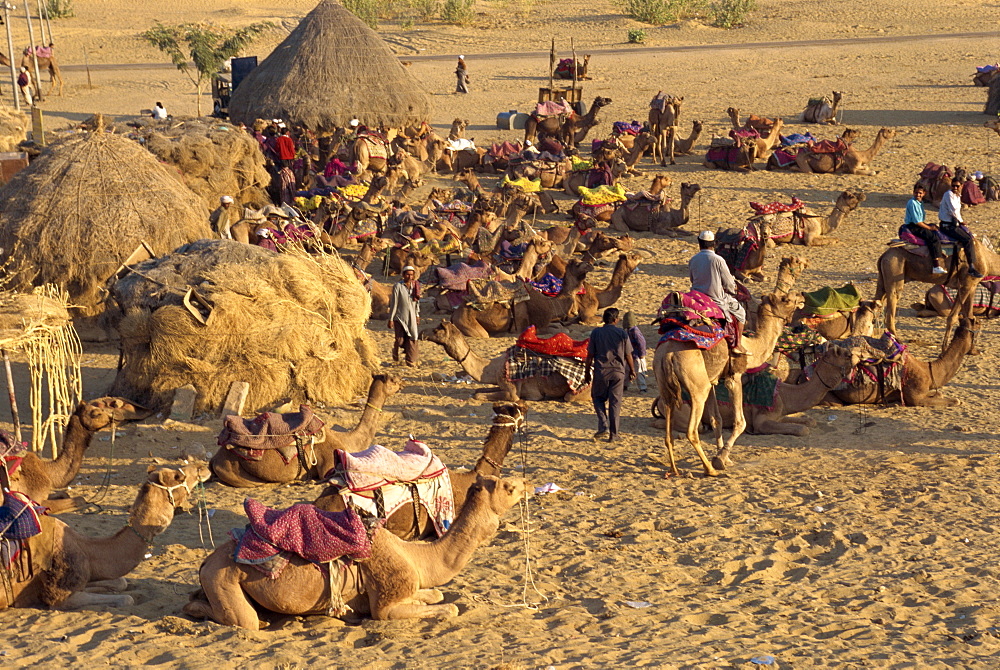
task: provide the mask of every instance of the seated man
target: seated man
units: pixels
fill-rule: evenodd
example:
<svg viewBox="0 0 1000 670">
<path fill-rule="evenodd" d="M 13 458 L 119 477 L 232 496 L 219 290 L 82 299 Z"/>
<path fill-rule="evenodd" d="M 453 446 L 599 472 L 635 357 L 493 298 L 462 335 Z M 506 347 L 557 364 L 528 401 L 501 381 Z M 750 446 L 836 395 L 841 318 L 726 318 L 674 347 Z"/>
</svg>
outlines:
<svg viewBox="0 0 1000 670">
<path fill-rule="evenodd" d="M 702 231 L 698 238 L 700 251 L 692 257 L 689 263 L 689 271 L 693 289 L 701 292 L 712 298 L 735 324 L 735 340 L 731 352 L 736 355 L 746 355 L 741 342 L 743 325 L 746 319 L 745 307 L 736 299 L 737 288 L 735 280 L 724 259 L 715 253 L 715 234 L 710 231 Z"/>
<path fill-rule="evenodd" d="M 961 211 L 961 201 L 960 196 L 963 182 L 959 179 L 952 179 L 950 190 L 942 197 L 939 213 L 939 228 L 942 233 L 964 249 L 969 266 L 968 275 L 975 278 L 980 278 L 984 275 L 977 269 L 977 262 L 974 238 L 965 226 Z"/>
<path fill-rule="evenodd" d="M 933 266 L 932 273 L 936 275 L 945 274 L 946 270 L 941 266 L 942 252 L 937 226 L 926 222 L 922 201 L 926 194 L 925 188 L 918 183 L 913 190 L 913 196 L 907 203 L 905 212 L 904 223 L 900 230 L 900 234 L 905 230 L 915 237 L 923 241 L 927 247 Z"/>
</svg>

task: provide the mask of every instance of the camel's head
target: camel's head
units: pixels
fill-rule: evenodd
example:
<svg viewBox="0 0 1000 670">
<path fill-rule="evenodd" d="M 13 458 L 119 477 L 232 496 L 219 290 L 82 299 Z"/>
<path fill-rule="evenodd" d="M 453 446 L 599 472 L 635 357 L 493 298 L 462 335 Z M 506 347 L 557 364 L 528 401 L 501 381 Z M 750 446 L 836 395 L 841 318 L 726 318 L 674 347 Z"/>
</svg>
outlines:
<svg viewBox="0 0 1000 670">
<path fill-rule="evenodd" d="M 547 254 L 552 251 L 553 242 L 544 236 L 536 235 L 532 239 L 530 244 L 534 247 L 535 252 L 540 256 Z"/>
<path fill-rule="evenodd" d="M 636 269 L 643 259 L 643 255 L 638 252 L 632 251 L 626 254 L 620 254 L 618 262 L 623 264 L 625 270 L 630 273 Z"/>
<path fill-rule="evenodd" d="M 839 382 L 848 378 L 853 368 L 859 364 L 863 357 L 860 349 L 856 347 L 846 347 L 834 344 L 829 344 L 820 359 L 826 364 L 836 369 L 839 375 L 838 379 L 822 379 L 826 384 L 836 386 Z"/>
<path fill-rule="evenodd" d="M 404 379 L 398 375 L 388 374 L 373 375 L 371 385 L 373 388 L 377 385 L 382 385 L 386 398 L 397 393 L 404 387 Z"/>
<path fill-rule="evenodd" d="M 567 264 L 566 271 L 566 277 L 573 277 L 581 281 L 585 278 L 588 273 L 594 269 L 594 266 L 590 263 L 578 259 L 574 259 Z"/>
<path fill-rule="evenodd" d="M 698 120 L 694 120 L 692 123 L 694 133 L 699 134 L 703 131 L 703 123 Z"/>
<path fill-rule="evenodd" d="M 767 316 L 773 316 L 781 319 L 787 323 L 792 317 L 795 311 L 804 305 L 804 299 L 801 293 L 787 293 L 775 292 L 763 296 L 758 313 L 760 317 Z"/>
<path fill-rule="evenodd" d="M 681 190 L 680 190 L 682 197 L 693 198 L 701 189 L 700 185 L 696 183 L 685 183 L 687 182 L 681 184 Z"/>
<path fill-rule="evenodd" d="M 897 133 L 896 129 L 884 127 L 879 130 L 878 135 L 881 138 L 886 141 L 893 139 Z"/>
<path fill-rule="evenodd" d="M 855 315 L 855 324 L 852 332 L 854 335 L 873 336 L 876 331 L 881 332 L 882 328 L 881 322 L 884 315 L 884 299 L 861 300 Z"/>
<path fill-rule="evenodd" d="M 168 466 L 160 459 L 154 459 L 155 464 L 147 467 L 147 480 L 144 486 L 147 496 L 140 495 L 133 506 L 133 514 L 143 504 L 149 505 L 146 512 L 159 517 L 158 521 L 165 528 L 171 521 L 175 510 L 189 510 L 194 501 L 192 493 L 195 486 L 208 481 L 211 475 L 208 463 L 199 459 L 187 458 L 178 466 Z M 155 520 L 150 525 L 157 525 Z"/>
<path fill-rule="evenodd" d="M 514 424 L 515 427 L 522 425 L 527 413 L 527 405 L 523 402 L 508 402 L 497 402 L 493 404 L 493 421 L 494 425 L 499 425 Z"/>
<path fill-rule="evenodd" d="M 500 516 L 524 498 L 526 486 L 524 480 L 520 478 L 503 478 L 480 475 L 475 483 L 469 488 L 466 506 L 485 498 L 492 512 Z"/>
<path fill-rule="evenodd" d="M 661 190 L 668 188 L 672 183 L 672 178 L 666 175 L 656 175 L 653 179 L 651 185 L 650 190 L 655 190 L 658 186 Z"/>
<path fill-rule="evenodd" d="M 862 134 L 860 130 L 848 128 L 844 130 L 840 137 L 845 143 L 849 145 L 858 140 Z"/>
<path fill-rule="evenodd" d="M 116 397 L 102 397 L 80 405 L 77 412 L 81 422 L 88 431 L 96 432 L 110 425 L 131 421 L 139 421 L 153 414 L 152 410 L 125 399 Z"/>
<path fill-rule="evenodd" d="M 854 211 L 861 203 L 865 201 L 867 197 L 864 191 L 857 189 L 850 189 L 841 193 L 837 200 L 837 207 L 847 212 Z"/>
<path fill-rule="evenodd" d="M 595 98 L 594 103 L 595 108 L 600 109 L 609 105 L 612 103 L 612 99 L 608 97 L 603 97 L 599 96 Z"/>
<path fill-rule="evenodd" d="M 969 338 L 969 344 L 968 355 L 977 355 L 980 353 L 976 345 L 975 340 L 980 328 L 979 321 L 974 317 L 964 317 L 959 320 L 952 340 L 957 341 L 961 338 Z"/>
<path fill-rule="evenodd" d="M 420 334 L 420 339 L 438 344 L 444 346 L 463 339 L 461 332 L 451 321 L 443 321 L 433 328 L 424 329 Z"/>
<path fill-rule="evenodd" d="M 731 106 L 726 109 L 726 115 L 732 119 L 738 119 L 741 114 L 741 109 Z"/>
<path fill-rule="evenodd" d="M 837 90 L 833 91 L 833 100 L 834 104 L 838 104 L 842 99 L 843 95 L 843 91 L 835 91 Z"/>
</svg>

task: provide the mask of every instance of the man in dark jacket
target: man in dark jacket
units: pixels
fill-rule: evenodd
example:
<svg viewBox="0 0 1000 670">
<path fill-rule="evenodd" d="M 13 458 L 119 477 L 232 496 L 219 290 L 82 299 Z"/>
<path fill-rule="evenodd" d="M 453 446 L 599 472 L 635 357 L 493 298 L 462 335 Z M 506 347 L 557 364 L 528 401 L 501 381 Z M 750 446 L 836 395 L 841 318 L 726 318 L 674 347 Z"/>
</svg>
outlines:
<svg viewBox="0 0 1000 670">
<path fill-rule="evenodd" d="M 635 378 L 635 372 L 630 341 L 626 332 L 617 326 L 619 310 L 615 308 L 607 308 L 603 316 L 604 325 L 592 331 L 589 339 L 586 363 L 586 380 L 592 382 L 592 398 L 598 421 L 598 428 L 593 438 L 600 439 L 607 436 L 607 442 L 613 442 L 618 436 L 621 399 L 623 395 L 626 379 L 630 381 Z"/>
</svg>

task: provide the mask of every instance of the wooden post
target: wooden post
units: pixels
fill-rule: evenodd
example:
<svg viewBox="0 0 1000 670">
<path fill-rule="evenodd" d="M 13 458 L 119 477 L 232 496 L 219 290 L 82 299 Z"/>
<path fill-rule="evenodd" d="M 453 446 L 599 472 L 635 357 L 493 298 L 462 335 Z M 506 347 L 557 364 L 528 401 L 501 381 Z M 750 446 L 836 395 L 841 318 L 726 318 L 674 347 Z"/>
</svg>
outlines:
<svg viewBox="0 0 1000 670">
<path fill-rule="evenodd" d="M 85 64 L 87 76 L 88 88 L 93 89 L 92 81 L 91 76 L 91 72 L 89 66 L 89 53 L 87 47 L 84 48 Z"/>
<path fill-rule="evenodd" d="M 13 379 L 9 355 L 8 351 L 5 348 L 2 352 L 2 356 L 4 363 L 9 400 L 10 403 L 15 439 L 19 445 L 22 441 L 21 427 L 16 399 Z"/>
<path fill-rule="evenodd" d="M 572 67 L 572 88 L 573 92 L 572 97 L 576 99 L 577 77 L 577 55 L 576 55 L 574 39 L 571 36 Z"/>
<path fill-rule="evenodd" d="M 29 33 L 29 43 L 32 55 L 32 61 L 34 65 L 35 77 L 35 93 L 34 100 L 40 102 L 43 100 L 42 87 L 40 76 L 33 25 L 30 15 L 29 5 L 25 3 L 25 12 Z M 13 53 L 10 58 L 13 62 Z"/>
<path fill-rule="evenodd" d="M 20 111 L 21 107 L 20 100 L 20 91 L 17 85 L 17 72 L 11 28 L 10 11 L 11 7 L 7 2 L 3 2 L 3 6 L 4 20 L 6 31 L 10 64 L 11 83 L 12 83 L 15 105 L 15 109 Z"/>
<path fill-rule="evenodd" d="M 553 80 L 556 63 L 556 59 L 555 44 L 554 38 L 552 38 L 550 53 L 550 65 L 549 78 L 550 100 L 551 98 L 551 92 L 553 88 L 554 84 L 554 80 Z"/>
<path fill-rule="evenodd" d="M 52 33 L 50 17 L 48 13 L 47 0 L 38 0 L 40 22 L 44 23 L 48 36 L 48 41 L 45 46 L 54 43 L 53 33 Z"/>
<path fill-rule="evenodd" d="M 51 40 L 52 37 L 46 38 L 46 27 L 43 15 L 43 0 L 36 0 L 39 22 L 40 38 L 43 45 L 47 46 Z"/>
</svg>

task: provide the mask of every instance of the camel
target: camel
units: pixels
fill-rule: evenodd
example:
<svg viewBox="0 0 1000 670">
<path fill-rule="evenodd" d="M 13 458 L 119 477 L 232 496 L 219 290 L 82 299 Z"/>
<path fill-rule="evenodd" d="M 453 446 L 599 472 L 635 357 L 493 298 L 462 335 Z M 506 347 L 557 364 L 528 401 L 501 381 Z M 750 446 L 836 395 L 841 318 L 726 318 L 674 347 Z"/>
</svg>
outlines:
<svg viewBox="0 0 1000 670">
<path fill-rule="evenodd" d="M 524 142 L 535 141 L 536 136 L 550 136 L 554 137 L 568 146 L 574 147 L 585 139 L 587 132 L 599 122 L 597 116 L 600 109 L 611 104 L 612 100 L 606 97 L 596 96 L 587 114 L 580 116 L 574 113 L 565 119 L 561 116 L 537 117 L 534 113 L 526 120 Z"/>
<path fill-rule="evenodd" d="M 566 174 L 564 181 L 564 190 L 567 194 L 575 197 L 579 197 L 579 187 L 586 187 L 590 176 L 590 170 L 578 170 Z M 612 186 L 628 173 L 629 168 L 625 161 L 620 159 L 613 162 L 610 167 L 612 182 Z"/>
<path fill-rule="evenodd" d="M 772 238 L 774 222 L 772 216 L 752 217 L 743 228 L 719 229 L 716 233 L 716 243 L 719 254 L 725 258 L 735 278 L 741 281 L 763 281 L 765 277 L 762 270 L 770 250 L 776 246 Z M 738 256 L 739 247 L 744 244 L 751 244 L 751 248 L 744 256 L 740 267 L 734 266 L 734 256 Z"/>
<path fill-rule="evenodd" d="M 969 318 L 972 314 L 972 304 L 975 291 L 980 279 L 968 276 L 968 265 L 959 247 L 955 250 L 961 257 L 948 274 L 932 274 L 932 265 L 928 256 L 914 253 L 901 246 L 892 246 L 881 255 L 876 264 L 878 275 L 875 299 L 885 299 L 885 327 L 890 333 L 896 334 L 896 312 L 899 299 L 905 282 L 912 281 L 936 285 L 948 282 L 958 287 L 954 305 L 949 313 L 944 338 L 948 337 L 957 314 L 961 311 L 962 316 Z M 1000 275 L 1000 256 L 977 239 L 974 243 L 978 262 L 977 269 L 985 276 Z M 942 343 L 942 351 L 947 340 Z"/>
<path fill-rule="evenodd" d="M 655 143 L 652 148 L 652 157 L 655 164 L 658 153 L 660 157 L 660 166 L 666 166 L 666 159 L 669 155 L 671 165 L 676 164 L 675 157 L 675 142 L 681 107 L 684 97 L 677 97 L 671 96 L 664 99 L 662 111 L 651 105 L 648 116 L 650 131 L 655 139 Z"/>
<path fill-rule="evenodd" d="M 556 78 L 569 80 L 573 79 L 573 67 L 575 64 L 576 70 L 576 80 L 588 80 L 592 78 L 587 75 L 591 55 L 585 55 L 582 62 L 571 62 L 569 67 L 562 70 L 557 69 L 554 71 Z"/>
<path fill-rule="evenodd" d="M 755 157 L 755 161 L 766 161 L 780 143 L 780 132 L 783 127 L 783 120 L 780 118 L 776 118 L 773 123 L 770 131 L 768 135 L 759 137 L 755 140 L 756 146 Z"/>
<path fill-rule="evenodd" d="M 797 211 L 792 214 L 796 221 L 795 226 L 786 234 L 771 237 L 776 244 L 786 243 L 808 246 L 824 246 L 839 243 L 837 239 L 830 236 L 839 226 L 847 215 L 855 210 L 867 197 L 863 191 L 850 189 L 841 193 L 835 202 L 832 210 L 825 218 L 819 215 L 801 213 Z M 797 234 L 795 228 L 801 227 L 801 235 Z"/>
<path fill-rule="evenodd" d="M 927 362 L 919 360 L 906 352 L 902 363 L 904 367 L 901 376 L 902 390 L 886 390 L 879 384 L 871 383 L 842 390 L 831 391 L 829 395 L 845 404 L 868 404 L 901 400 L 903 406 L 940 407 L 950 407 L 958 404 L 957 400 L 942 396 L 938 391 L 957 374 L 966 356 L 978 353 L 975 349 L 975 336 L 979 329 L 974 319 L 961 318 L 949 345 L 936 360 Z"/>
<path fill-rule="evenodd" d="M 334 451 L 358 452 L 370 446 L 378 428 L 379 420 L 385 400 L 399 391 L 404 383 L 400 378 L 390 375 L 375 375 L 372 380 L 365 406 L 357 425 L 349 431 L 341 432 L 326 426 L 321 436 L 315 443 L 305 446 L 299 456 L 286 463 L 276 449 L 265 449 L 258 460 L 249 460 L 242 458 L 226 447 L 220 447 L 209 463 L 212 472 L 219 481 L 228 486 L 239 488 L 254 488 L 270 483 L 282 483 L 320 479 L 334 466 Z"/>
<path fill-rule="evenodd" d="M 416 139 L 406 138 L 400 139 L 398 145 L 423 164 L 432 172 L 437 173 L 442 166 L 441 160 L 446 146 L 445 140 L 430 131 L 425 137 Z"/>
<path fill-rule="evenodd" d="M 757 143 L 753 141 L 739 141 L 734 146 L 710 147 L 706 155 L 703 165 L 708 168 L 746 172 L 754 171 L 754 164 L 756 160 Z M 709 158 L 720 149 L 727 149 L 725 157 L 717 158 Z"/>
<path fill-rule="evenodd" d="M 459 306 L 451 316 L 451 320 L 466 337 L 479 338 L 488 338 L 494 334 L 499 335 L 511 332 L 520 333 L 530 325 L 534 325 L 541 331 L 554 321 L 558 321 L 575 316 L 575 295 L 589 271 L 594 268 L 591 264 L 578 260 L 573 260 L 568 265 L 561 292 L 555 297 L 546 296 L 529 285 L 525 287 L 530 298 L 526 301 L 518 303 L 512 307 L 505 303 L 495 303 L 482 310 L 477 310 L 465 305 Z"/>
<path fill-rule="evenodd" d="M 633 138 L 632 145 L 629 149 L 622 146 L 623 153 L 622 157 L 630 173 L 640 177 L 642 173 L 634 169 L 637 164 L 645 152 L 655 146 L 656 139 L 649 131 L 643 131 Z M 675 153 L 680 153 L 676 148 L 675 143 Z M 691 135 L 696 138 L 696 133 Z"/>
<path fill-rule="evenodd" d="M 465 134 L 464 132 L 470 123 L 469 119 L 454 118 L 447 139 L 453 141 L 465 138 Z"/>
<path fill-rule="evenodd" d="M 796 166 L 799 171 L 807 173 L 827 173 L 854 174 L 872 176 L 876 172 L 868 166 L 887 142 L 895 137 L 896 130 L 888 128 L 881 128 L 871 146 L 868 150 L 856 150 L 853 145 L 849 145 L 843 154 L 819 153 L 812 153 L 808 148 L 801 150 L 796 157 Z"/>
<path fill-rule="evenodd" d="M 40 501 L 53 512 L 59 513 L 83 506 L 86 502 L 81 498 L 53 499 L 49 497 L 54 490 L 68 486 L 78 474 L 86 451 L 89 447 L 95 433 L 110 426 L 114 431 L 118 423 L 129 421 L 139 421 L 151 415 L 152 411 L 124 399 L 115 397 L 102 397 L 79 405 L 69 418 L 57 456 L 54 460 L 42 460 L 36 452 L 26 451 L 20 466 L 11 476 L 11 490 L 23 493 L 33 501 Z"/>
<path fill-rule="evenodd" d="M 433 329 L 427 329 L 421 333 L 421 339 L 441 345 L 448 356 L 459 363 L 462 368 L 474 381 L 496 387 L 482 391 L 476 392 L 473 397 L 480 400 L 526 401 L 561 400 L 568 402 L 580 400 L 586 395 L 572 392 L 566 379 L 560 374 L 556 373 L 548 377 L 536 377 L 519 380 L 508 380 L 505 370 L 507 355 L 506 351 L 493 359 L 482 357 L 473 350 L 460 330 L 452 323 L 443 321 Z"/>
<path fill-rule="evenodd" d="M 811 321 L 805 325 L 818 333 L 828 340 L 837 340 L 849 337 L 874 335 L 876 322 L 884 306 L 882 300 L 862 300 L 854 311 L 846 313 L 840 312 L 818 321 Z M 811 315 L 796 314 L 792 321 L 793 326 L 800 323 L 801 319 Z"/>
<path fill-rule="evenodd" d="M 491 539 L 498 531 L 501 515 L 525 496 L 524 480 L 481 477 L 469 490 L 467 501 L 447 533 L 432 542 L 408 542 L 379 527 L 372 533 L 370 558 L 343 568 L 339 597 L 332 600 L 331 580 L 313 564 L 294 555 L 277 578 L 270 578 L 251 565 L 236 563 L 233 557 L 235 543 L 231 540 L 214 551 L 201 565 L 199 573 L 201 589 L 183 609 L 186 615 L 199 619 L 210 619 L 222 624 L 253 630 L 262 628 L 255 606 L 285 615 L 329 614 L 334 601 L 341 602 L 357 614 L 367 614 L 378 620 L 449 617 L 457 616 L 459 610 L 455 604 L 440 604 L 443 596 L 435 587 L 449 582 L 466 566 L 476 548 Z"/>
<path fill-rule="evenodd" d="M 609 229 L 617 231 L 631 231 L 644 232 L 649 231 L 660 235 L 669 234 L 689 222 L 690 214 L 690 202 L 701 189 L 700 185 L 686 182 L 681 184 L 681 203 L 679 209 L 664 209 L 665 203 L 649 199 L 648 195 L 658 196 L 663 187 L 657 188 L 658 175 L 649 191 L 634 206 L 629 202 L 624 203 L 616 209 L 611 218 Z"/>
<path fill-rule="evenodd" d="M 803 302 L 801 295 L 787 294 L 768 294 L 763 297 L 757 313 L 757 332 L 755 336 L 745 335 L 741 345 L 748 351 L 746 356 L 731 357 L 729 344 L 723 339 L 707 350 L 702 350 L 687 342 L 668 341 L 657 347 L 653 365 L 665 417 L 664 442 L 667 449 L 672 475 L 679 476 L 674 454 L 672 428 L 672 412 L 682 404 L 682 389 L 687 391 L 691 400 L 691 411 L 687 428 L 687 438 L 697 452 L 707 476 L 716 476 L 731 463 L 730 454 L 733 445 L 746 426 L 745 417 L 739 411 L 734 414 L 734 426 L 729 440 L 724 445 L 717 405 L 713 402 L 714 429 L 718 452 L 711 463 L 702 448 L 698 431 L 708 401 L 715 398 L 714 385 L 723 379 L 734 407 L 742 405 L 742 385 L 739 377 L 746 369 L 760 366 L 770 358 L 783 327 Z"/>
<path fill-rule="evenodd" d="M 91 538 L 78 533 L 65 523 L 50 516 L 40 516 L 41 533 L 25 541 L 24 561 L 14 560 L 6 578 L 8 589 L 0 589 L 0 609 L 8 607 L 50 607 L 64 609 L 101 606 L 128 607 L 134 604 L 131 596 L 84 592 L 87 587 L 121 591 L 128 587 L 124 577 L 141 563 L 152 545 L 154 538 L 165 531 L 173 519 L 176 510 L 189 507 L 192 487 L 208 480 L 210 474 L 204 462 L 186 462 L 180 467 L 149 466 L 147 478 L 139 490 L 124 527 L 112 536 L 103 538 Z"/>
<path fill-rule="evenodd" d="M 613 269 L 612 275 L 606 288 L 599 290 L 585 281 L 583 285 L 586 293 L 577 296 L 578 303 L 577 308 L 578 319 L 582 323 L 591 323 L 597 320 L 598 311 L 614 305 L 620 297 L 625 283 L 641 262 L 642 256 L 635 252 L 625 254 L 621 253 Z"/>
<path fill-rule="evenodd" d="M 689 155 L 693 153 L 695 143 L 702 133 L 703 125 L 702 121 L 694 120 L 692 123 L 692 131 L 688 138 L 680 138 L 675 135 L 674 142 L 674 155 Z"/>
<path fill-rule="evenodd" d="M 363 135 L 354 140 L 349 151 L 349 162 L 357 162 L 357 174 L 361 175 L 370 170 L 374 173 L 380 173 L 386 170 L 389 151 L 389 145 L 379 138 L 371 135 Z M 373 151 L 374 146 L 380 149 Z M 385 154 L 380 156 L 378 153 Z"/>
<path fill-rule="evenodd" d="M 456 470 L 449 467 L 448 474 L 452 488 L 454 508 L 456 513 L 461 511 L 469 490 L 476 482 L 479 476 L 501 476 L 501 468 L 513 444 L 515 435 L 523 429 L 527 409 L 525 403 L 513 402 L 495 402 L 493 406 L 492 424 L 484 443 L 482 452 L 472 470 Z M 436 536 L 433 521 L 421 504 L 415 511 L 411 503 L 400 508 L 385 520 L 384 527 L 398 537 L 405 540 L 432 539 Z M 341 494 L 342 482 L 331 482 L 314 502 L 315 507 L 328 512 L 343 512 L 346 508 L 344 498 Z"/>
<path fill-rule="evenodd" d="M 943 285 L 934 285 L 926 291 L 924 302 L 911 304 L 911 308 L 917 311 L 917 316 L 924 318 L 942 316 L 947 317 L 954 304 L 954 288 L 949 293 Z M 996 286 L 996 282 L 982 282 L 981 286 L 989 289 L 986 294 L 986 301 L 982 304 L 974 302 L 972 314 L 976 316 L 983 316 L 987 318 L 992 318 L 1000 315 L 1000 295 L 994 292 Z"/>
<path fill-rule="evenodd" d="M 802 437 L 809 434 L 809 428 L 815 425 L 815 421 L 808 417 L 794 417 L 790 416 L 810 409 L 821 403 L 830 391 L 838 386 L 850 373 L 860 359 L 857 350 L 830 344 L 816 361 L 811 378 L 807 381 L 797 384 L 777 382 L 774 404 L 771 408 L 744 402 L 743 408 L 748 434 L 782 434 Z M 734 406 L 730 403 L 720 403 L 720 411 L 724 427 L 732 428 L 734 420 Z M 687 427 L 686 405 L 674 415 L 674 430 L 683 431 Z M 662 420 L 653 420 L 652 428 L 664 428 Z M 662 407 L 657 403 L 654 408 L 658 410 Z"/>
<path fill-rule="evenodd" d="M 64 83 L 59 66 L 54 55 L 47 57 L 41 57 L 37 58 L 39 72 L 49 71 L 52 85 L 49 92 L 50 95 L 58 88 L 57 96 L 63 96 Z M 27 68 L 34 79 L 35 57 L 29 47 L 24 50 L 19 66 Z M 0 54 L 0 65 L 9 66 L 11 61 L 3 54 Z M 38 81 L 40 94 L 41 83 Z"/>
<path fill-rule="evenodd" d="M 818 99 L 811 99 L 803 111 L 803 122 L 836 125 L 838 122 L 836 116 L 844 94 L 840 91 L 833 91 L 833 99 L 825 97 Z"/>
<path fill-rule="evenodd" d="M 756 130 L 761 136 L 770 133 L 774 125 L 778 120 L 752 114 L 748 116 L 746 122 L 740 122 L 741 111 L 739 108 L 729 107 L 726 111 L 727 116 L 729 117 L 734 130 L 751 129 Z"/>
</svg>

